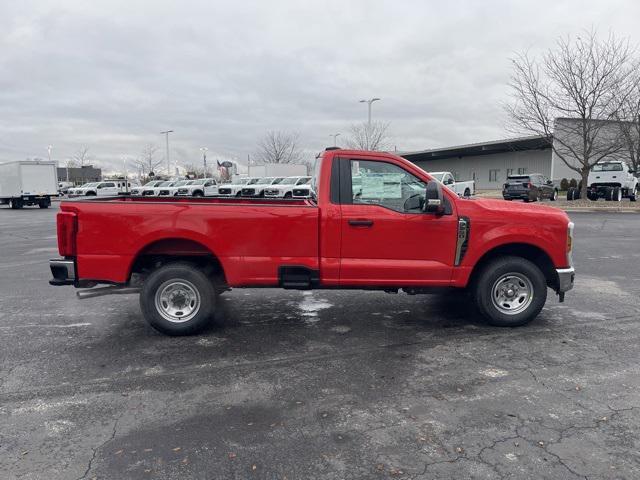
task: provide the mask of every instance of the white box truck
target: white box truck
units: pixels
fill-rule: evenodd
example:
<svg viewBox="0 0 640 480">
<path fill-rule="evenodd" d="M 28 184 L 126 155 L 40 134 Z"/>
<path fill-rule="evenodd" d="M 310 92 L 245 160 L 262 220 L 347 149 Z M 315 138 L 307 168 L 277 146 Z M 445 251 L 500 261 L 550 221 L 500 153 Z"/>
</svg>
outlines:
<svg viewBox="0 0 640 480">
<path fill-rule="evenodd" d="M 51 198 L 58 195 L 57 167 L 55 162 L 31 160 L 4 163 L 0 164 L 0 205 L 7 205 L 11 208 L 18 209 L 24 206 L 37 205 L 41 208 L 48 208 L 51 204 Z"/>
</svg>

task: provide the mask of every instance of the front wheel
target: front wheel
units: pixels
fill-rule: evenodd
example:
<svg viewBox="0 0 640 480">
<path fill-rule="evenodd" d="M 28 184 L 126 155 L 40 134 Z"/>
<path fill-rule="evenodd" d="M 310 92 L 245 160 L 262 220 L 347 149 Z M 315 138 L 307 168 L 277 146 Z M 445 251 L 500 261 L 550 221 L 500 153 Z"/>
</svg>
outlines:
<svg viewBox="0 0 640 480">
<path fill-rule="evenodd" d="M 475 302 L 480 312 L 491 325 L 503 327 L 514 327 L 527 324 L 537 316 L 545 304 L 547 295 L 547 288 L 545 276 L 535 264 L 521 257 L 508 256 L 495 259 L 483 267 L 474 284 L 473 291 Z"/>
<path fill-rule="evenodd" d="M 200 270 L 188 263 L 176 262 L 164 266 L 151 273 L 144 283 L 140 295 L 140 305 L 144 316 L 151 326 L 162 333 L 173 336 L 188 335 L 198 333 L 208 325 L 214 313 L 216 301 L 216 291 L 210 279 Z"/>
<path fill-rule="evenodd" d="M 640 194 L 640 187 L 638 186 L 636 186 L 633 191 L 630 195 L 629 198 L 631 202 L 636 202 L 638 197 Z"/>
</svg>

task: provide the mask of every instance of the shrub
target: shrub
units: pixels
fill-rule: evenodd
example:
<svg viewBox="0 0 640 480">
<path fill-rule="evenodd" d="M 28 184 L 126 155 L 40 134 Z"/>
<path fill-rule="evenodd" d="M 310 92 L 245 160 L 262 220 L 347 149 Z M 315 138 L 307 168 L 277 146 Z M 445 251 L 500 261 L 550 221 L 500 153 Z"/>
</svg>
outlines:
<svg viewBox="0 0 640 480">
<path fill-rule="evenodd" d="M 572 188 L 577 188 L 578 184 L 577 180 L 574 178 L 572 178 L 569 182 L 569 187 Z"/>
<path fill-rule="evenodd" d="M 560 182 L 560 190 L 565 191 L 567 191 L 569 187 L 569 182 L 566 178 L 562 178 Z"/>
</svg>

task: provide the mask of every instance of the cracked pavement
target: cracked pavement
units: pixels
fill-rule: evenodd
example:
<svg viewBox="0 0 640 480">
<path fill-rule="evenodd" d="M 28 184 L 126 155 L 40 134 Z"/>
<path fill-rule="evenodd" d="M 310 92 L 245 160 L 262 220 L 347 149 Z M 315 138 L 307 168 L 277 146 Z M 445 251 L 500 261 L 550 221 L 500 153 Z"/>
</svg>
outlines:
<svg viewBox="0 0 640 480">
<path fill-rule="evenodd" d="M 467 479 L 633 479 L 640 478 L 639 408 L 640 261 L 640 214 L 571 213 L 576 226 L 575 260 L 578 273 L 576 286 L 561 305 L 550 291 L 548 303 L 538 319 L 525 328 L 503 329 L 484 326 L 462 296 L 408 296 L 376 292 L 237 290 L 222 295 L 215 325 L 199 337 L 173 338 L 160 335 L 142 321 L 136 296 L 114 296 L 78 301 L 72 288 L 49 287 L 48 258 L 55 256 L 55 210 L 26 209 L 14 211 L 0 207 L 0 471 L 3 479 L 357 479 L 362 478 Z"/>
</svg>

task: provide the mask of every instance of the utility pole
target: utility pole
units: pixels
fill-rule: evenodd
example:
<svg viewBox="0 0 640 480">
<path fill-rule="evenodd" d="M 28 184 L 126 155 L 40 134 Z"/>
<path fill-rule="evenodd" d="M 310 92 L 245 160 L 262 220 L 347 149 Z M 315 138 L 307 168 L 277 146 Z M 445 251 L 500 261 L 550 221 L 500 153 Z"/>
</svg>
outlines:
<svg viewBox="0 0 640 480">
<path fill-rule="evenodd" d="M 201 147 L 200 149 L 203 153 L 203 161 L 204 171 L 203 178 L 206 178 L 207 176 L 207 168 L 206 153 L 208 150 L 208 148 L 206 147 Z"/>
<path fill-rule="evenodd" d="M 165 135 L 166 139 L 166 155 L 167 169 L 167 173 L 170 177 L 171 175 L 170 161 L 169 144 L 169 133 L 173 133 L 173 130 L 166 130 L 168 131 L 163 131 L 159 133 Z"/>
<path fill-rule="evenodd" d="M 373 102 L 381 100 L 380 98 L 373 98 L 369 99 L 364 99 L 359 101 L 359 103 L 367 103 L 368 105 L 368 123 L 369 127 L 371 125 L 372 113 L 372 104 Z"/>
<path fill-rule="evenodd" d="M 48 160 L 51 161 L 51 154 L 53 146 L 52 145 L 48 145 L 47 149 L 48 155 Z"/>
<path fill-rule="evenodd" d="M 333 137 L 334 141 L 333 145 L 334 147 L 337 146 L 337 137 L 341 135 L 340 133 L 335 133 L 328 136 Z"/>
</svg>

